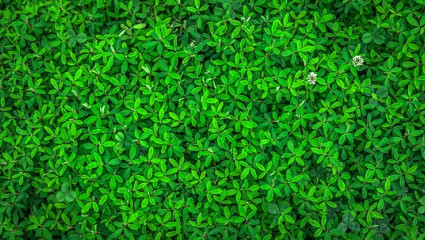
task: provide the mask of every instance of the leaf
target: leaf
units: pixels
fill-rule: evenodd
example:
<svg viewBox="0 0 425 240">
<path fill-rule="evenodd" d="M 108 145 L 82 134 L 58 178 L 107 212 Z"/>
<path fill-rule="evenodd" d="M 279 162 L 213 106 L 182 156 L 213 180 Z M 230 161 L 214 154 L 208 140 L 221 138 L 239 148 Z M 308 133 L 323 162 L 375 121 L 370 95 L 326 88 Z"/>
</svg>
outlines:
<svg viewBox="0 0 425 240">
<path fill-rule="evenodd" d="M 371 33 L 364 33 L 362 37 L 362 41 L 365 43 L 369 43 L 371 42 L 373 38 Z"/>
<path fill-rule="evenodd" d="M 333 19 L 334 16 L 332 14 L 328 14 L 326 15 L 321 18 L 321 22 L 327 22 Z"/>
<path fill-rule="evenodd" d="M 69 187 L 67 182 L 66 182 L 62 184 L 61 187 L 61 191 L 65 193 L 67 193 L 69 191 Z"/>
<path fill-rule="evenodd" d="M 92 205 L 92 202 L 87 202 L 89 203 L 86 203 L 83 207 L 81 211 L 81 213 L 85 213 L 89 211 Z"/>
<path fill-rule="evenodd" d="M 103 195 L 100 199 L 99 201 L 99 205 L 101 205 L 105 204 L 105 203 L 107 200 L 108 196 L 107 195 Z"/>
<path fill-rule="evenodd" d="M 78 80 L 82 75 L 82 70 L 80 69 L 78 69 L 74 77 L 75 80 Z"/>
<path fill-rule="evenodd" d="M 24 35 L 24 38 L 29 41 L 36 41 L 36 38 L 34 36 L 30 35 Z"/>
<path fill-rule="evenodd" d="M 377 44 L 381 44 L 385 43 L 385 38 L 384 36 L 379 34 L 380 35 L 375 35 L 373 38 L 374 42 Z"/>
<path fill-rule="evenodd" d="M 137 149 L 136 146 L 133 146 L 130 150 L 130 159 L 134 159 L 135 158 Z"/>
<path fill-rule="evenodd" d="M 317 228 L 321 228 L 321 226 L 319 222 L 315 220 L 311 219 L 308 220 L 308 221 L 311 225 L 312 226 Z"/>
<path fill-rule="evenodd" d="M 379 98 L 384 98 L 388 96 L 388 91 L 386 87 L 382 86 L 380 87 L 379 87 L 376 93 Z"/>
<path fill-rule="evenodd" d="M 416 27 L 420 25 L 419 24 L 418 21 L 414 18 L 412 14 L 410 14 L 406 17 L 408 18 L 406 18 L 409 23 L 410 24 Z"/>
<path fill-rule="evenodd" d="M 295 183 L 296 182 L 301 181 L 299 180 L 303 179 L 303 175 L 298 175 L 296 176 L 292 178 L 291 177 L 291 182 Z"/>
<path fill-rule="evenodd" d="M 356 232 L 356 233 L 360 231 L 360 227 L 359 223 L 355 222 L 350 222 L 352 223 L 348 223 L 348 227 L 351 231 Z"/>
<path fill-rule="evenodd" d="M 65 198 L 67 202 L 71 202 L 75 200 L 76 196 L 76 193 L 73 191 L 68 192 L 65 197 Z"/>
<path fill-rule="evenodd" d="M 146 24 L 137 24 L 133 26 L 133 29 L 141 29 L 145 28 Z"/>
<path fill-rule="evenodd" d="M 378 212 L 374 211 L 372 211 L 372 214 L 373 218 L 378 219 L 383 219 L 384 218 L 382 214 Z"/>
<path fill-rule="evenodd" d="M 104 142 L 103 145 L 103 146 L 108 147 L 112 147 L 116 144 L 112 141 L 106 141 L 108 142 Z"/>
<path fill-rule="evenodd" d="M 352 213 L 345 213 L 342 218 L 343 221 L 348 224 L 353 222 L 354 221 L 354 217 L 350 214 Z"/>
<path fill-rule="evenodd" d="M 268 212 L 271 214 L 279 214 L 279 206 L 276 204 L 272 203 L 268 203 Z"/>
<path fill-rule="evenodd" d="M 251 129 L 257 127 L 257 124 L 255 122 L 249 121 L 243 121 L 241 122 L 244 127 Z"/>
<path fill-rule="evenodd" d="M 343 233 L 345 233 L 346 232 L 348 227 L 346 223 L 342 222 L 340 224 L 339 222 L 337 229 L 341 231 Z"/>
<path fill-rule="evenodd" d="M 77 42 L 76 39 L 77 38 L 71 37 L 73 38 L 69 38 L 68 41 L 68 46 L 71 48 L 75 47 Z"/>
<path fill-rule="evenodd" d="M 231 36 L 233 39 L 238 37 L 241 29 L 241 27 L 237 26 L 239 27 L 236 27 L 233 31 Z"/>
<path fill-rule="evenodd" d="M 249 172 L 249 168 L 245 168 L 242 172 L 241 175 L 241 179 L 244 179 L 248 176 Z"/>
<path fill-rule="evenodd" d="M 76 41 L 80 43 L 83 43 L 87 41 L 87 35 L 84 33 L 79 33 L 76 37 Z"/>
<path fill-rule="evenodd" d="M 294 145 L 292 141 L 288 141 L 287 144 L 288 148 L 290 152 L 295 152 L 295 150 Z"/>
<path fill-rule="evenodd" d="M 114 62 L 114 57 L 112 54 L 108 59 L 108 60 L 106 64 L 102 69 L 102 73 L 104 73 L 108 72 L 111 68 Z"/>
<path fill-rule="evenodd" d="M 124 118 L 122 117 L 120 113 L 116 113 L 115 115 L 116 119 L 119 124 L 125 124 Z"/>
<path fill-rule="evenodd" d="M 57 191 L 56 198 L 58 202 L 64 202 L 65 200 L 65 198 L 66 194 L 64 192 L 60 191 L 58 193 Z"/>
</svg>

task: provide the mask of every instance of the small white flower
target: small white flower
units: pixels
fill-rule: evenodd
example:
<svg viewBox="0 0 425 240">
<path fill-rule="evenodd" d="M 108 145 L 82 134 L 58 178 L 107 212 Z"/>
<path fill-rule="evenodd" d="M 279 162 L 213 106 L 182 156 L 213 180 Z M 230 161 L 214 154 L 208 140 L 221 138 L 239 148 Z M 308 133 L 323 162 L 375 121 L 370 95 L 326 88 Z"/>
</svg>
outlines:
<svg viewBox="0 0 425 240">
<path fill-rule="evenodd" d="M 313 72 L 312 72 L 307 76 L 307 80 L 309 84 L 316 84 L 317 74 L 316 74 Z"/>
<path fill-rule="evenodd" d="M 364 62 L 364 59 L 360 56 L 358 55 L 354 57 L 353 56 L 352 63 L 355 67 L 360 66 L 362 66 Z"/>
</svg>

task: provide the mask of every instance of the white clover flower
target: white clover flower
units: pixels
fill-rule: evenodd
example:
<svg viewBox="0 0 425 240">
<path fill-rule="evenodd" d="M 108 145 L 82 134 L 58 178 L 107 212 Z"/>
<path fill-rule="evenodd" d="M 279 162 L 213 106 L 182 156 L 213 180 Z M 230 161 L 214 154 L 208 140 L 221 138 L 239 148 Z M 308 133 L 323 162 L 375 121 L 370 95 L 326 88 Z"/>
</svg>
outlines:
<svg viewBox="0 0 425 240">
<path fill-rule="evenodd" d="M 354 57 L 353 56 L 352 63 L 355 67 L 360 66 L 362 66 L 364 62 L 364 59 L 360 56 L 358 55 Z"/>
<path fill-rule="evenodd" d="M 313 72 L 312 72 L 307 76 L 307 80 L 309 84 L 316 84 L 317 74 L 316 74 Z"/>
</svg>

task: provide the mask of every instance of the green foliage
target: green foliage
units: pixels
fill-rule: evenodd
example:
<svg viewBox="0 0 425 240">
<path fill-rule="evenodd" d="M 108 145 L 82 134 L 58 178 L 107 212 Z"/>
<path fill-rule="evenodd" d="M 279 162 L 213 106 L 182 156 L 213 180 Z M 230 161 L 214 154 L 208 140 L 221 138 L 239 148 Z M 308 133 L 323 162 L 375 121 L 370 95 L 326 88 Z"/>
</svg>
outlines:
<svg viewBox="0 0 425 240">
<path fill-rule="evenodd" d="M 0 0 L 0 239 L 327 239 L 425 239 L 425 233 L 425 102 L 425 2 L 421 0 L 396 1 L 388 0 L 299 1 L 255 0 L 74 0 Z"/>
</svg>

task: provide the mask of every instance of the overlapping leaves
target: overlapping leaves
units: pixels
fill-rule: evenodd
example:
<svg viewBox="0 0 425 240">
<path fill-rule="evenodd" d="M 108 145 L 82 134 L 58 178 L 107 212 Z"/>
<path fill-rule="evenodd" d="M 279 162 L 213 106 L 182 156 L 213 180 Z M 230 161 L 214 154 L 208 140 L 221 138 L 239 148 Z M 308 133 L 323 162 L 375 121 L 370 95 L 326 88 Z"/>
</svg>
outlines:
<svg viewBox="0 0 425 240">
<path fill-rule="evenodd" d="M 1 1 L 0 38 L 0 235 L 2 239 L 276 239 L 424 239 L 425 204 L 424 189 L 425 129 L 425 70 L 423 1 L 271 1 L 213 0 L 121 1 L 117 0 L 45 1 L 19 1 Z M 317 76 L 317 83 L 311 86 L 305 78 L 313 71 Z M 363 66 L 354 66 L 351 61 L 356 55 L 364 58 Z"/>
</svg>

